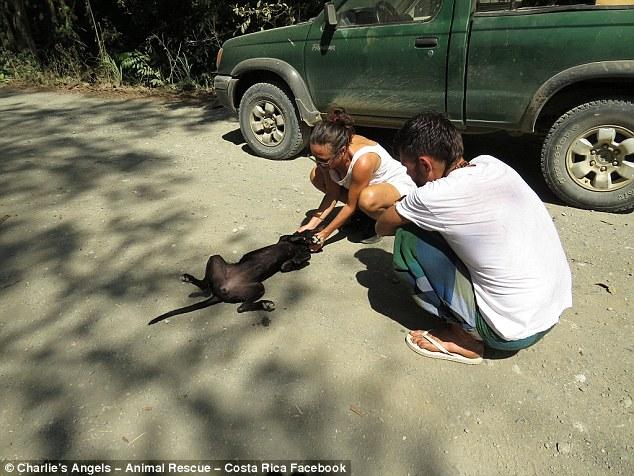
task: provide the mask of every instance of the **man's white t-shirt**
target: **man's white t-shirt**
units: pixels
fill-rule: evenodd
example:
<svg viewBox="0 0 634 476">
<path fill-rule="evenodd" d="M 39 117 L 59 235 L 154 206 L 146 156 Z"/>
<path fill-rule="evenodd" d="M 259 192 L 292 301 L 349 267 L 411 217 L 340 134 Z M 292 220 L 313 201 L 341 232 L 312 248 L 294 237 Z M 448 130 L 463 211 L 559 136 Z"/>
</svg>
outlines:
<svg viewBox="0 0 634 476">
<path fill-rule="evenodd" d="M 470 162 L 473 166 L 456 169 L 447 176 L 427 183 L 408 195 L 395 206 L 398 214 L 423 229 L 439 232 L 469 270 L 474 288 L 476 302 L 484 319 L 505 340 L 518 340 L 547 329 L 557 323 L 563 310 L 572 306 L 571 275 L 569 266 L 554 224 L 546 208 L 534 192 L 512 168 L 492 156 L 478 156 Z"/>
</svg>

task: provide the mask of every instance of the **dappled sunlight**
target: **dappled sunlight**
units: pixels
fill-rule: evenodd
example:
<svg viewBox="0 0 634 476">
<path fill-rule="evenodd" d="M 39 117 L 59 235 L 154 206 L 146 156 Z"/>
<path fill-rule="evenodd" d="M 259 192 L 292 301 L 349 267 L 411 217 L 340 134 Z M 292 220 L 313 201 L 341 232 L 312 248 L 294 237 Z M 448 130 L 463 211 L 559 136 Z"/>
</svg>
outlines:
<svg viewBox="0 0 634 476">
<path fill-rule="evenodd" d="M 277 242 L 279 235 L 293 232 L 320 198 L 306 180 L 313 164 L 304 156 L 288 161 L 265 160 L 244 153 L 233 120 L 213 106 L 152 99 L 103 99 L 73 94 L 23 93 L 0 89 L 0 357 L 1 443 L 7 458 L 159 459 L 288 458 L 352 459 L 354 474 L 531 474 L 535 472 L 516 454 L 539 454 L 549 463 L 565 461 L 573 471 L 603 462 L 601 448 L 625 452 L 621 436 L 603 421 L 626 411 L 621 401 L 630 382 L 616 366 L 618 350 L 596 348 L 596 340 L 574 326 L 600 325 L 606 340 L 620 330 L 571 313 L 541 343 L 508 359 L 489 360 L 475 368 L 425 359 L 411 352 L 403 342 L 407 329 L 434 325 L 430 317 L 422 314 L 392 270 L 391 237 L 369 247 L 346 239 L 334 240 L 303 269 L 267 279 L 265 298 L 276 302 L 275 312 L 236 313 L 237 305 L 223 303 L 147 326 L 151 318 L 203 298 L 188 296 L 197 289 L 178 280 L 183 271 L 201 277 L 209 255 L 219 254 L 232 263 L 249 251 Z M 575 448 L 591 448 L 590 457 L 558 455 L 556 443 L 573 441 Z M 599 227 L 602 215 L 568 210 L 555 221 L 591 216 Z M 580 392 L 574 375 L 586 373 L 593 386 Z M 605 300 L 590 309 L 600 311 L 613 296 L 594 286 Z M 574 230 L 561 234 L 564 242 L 576 239 Z"/>
<path fill-rule="evenodd" d="M 217 141 L 204 133 L 222 115 L 216 111 L 157 104 L 145 100 L 104 102 L 81 96 L 36 95 L 46 105 L 34 108 L 19 95 L 2 89 L 1 127 L 3 131 L 0 185 L 2 212 L 10 216 L 0 227 L 1 262 L 0 291 L 6 312 L 0 332 L 0 372 L 5 383 L 0 392 L 4 404 L 5 447 L 16 448 L 6 456 L 38 458 L 191 457 L 210 458 L 270 458 L 284 444 L 284 457 L 347 457 L 357 444 L 345 428 L 333 422 L 343 416 L 363 435 L 369 455 L 381 452 L 384 423 L 374 416 L 359 424 L 360 416 L 348 410 L 353 397 L 341 399 L 338 388 L 361 377 L 356 372 L 343 376 L 335 359 L 324 359 L 324 349 L 314 344 L 288 349 L 288 343 L 298 340 L 295 309 L 317 292 L 308 269 L 273 277 L 266 285 L 279 306 L 274 314 L 259 312 L 238 316 L 235 304 L 220 304 L 201 312 L 180 316 L 150 328 L 146 323 L 158 313 L 192 301 L 186 295 L 193 290 L 177 281 L 179 271 L 202 274 L 207 255 L 215 250 L 233 262 L 248 250 L 268 244 L 276 234 L 292 231 L 293 223 L 260 237 L 250 216 L 261 217 L 264 210 L 285 210 L 286 204 L 276 197 L 244 194 L 251 186 L 238 177 L 233 184 L 213 174 L 222 161 L 240 171 L 244 161 L 229 157 L 209 161 L 209 170 L 201 174 L 193 161 L 184 169 L 174 166 L 191 154 L 181 145 L 183 140 Z M 183 191 L 198 180 L 215 188 L 219 197 L 212 203 L 191 200 Z M 235 212 L 230 222 L 213 222 L 217 207 L 231 207 Z M 207 224 L 206 241 L 193 246 L 202 224 Z M 317 326 L 332 327 L 324 314 L 318 322 L 306 323 L 308 329 Z M 155 143 L 160 137 L 174 137 L 174 141 Z M 287 189 L 299 194 L 296 184 Z"/>
</svg>

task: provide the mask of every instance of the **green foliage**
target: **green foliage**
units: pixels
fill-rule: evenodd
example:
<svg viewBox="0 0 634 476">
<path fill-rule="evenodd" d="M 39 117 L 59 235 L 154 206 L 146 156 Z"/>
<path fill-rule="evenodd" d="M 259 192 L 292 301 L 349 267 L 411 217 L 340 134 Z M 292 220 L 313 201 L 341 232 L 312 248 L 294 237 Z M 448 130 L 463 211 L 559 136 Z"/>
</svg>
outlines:
<svg viewBox="0 0 634 476">
<path fill-rule="evenodd" d="M 84 81 L 104 80 L 114 84 L 127 83 L 152 86 L 171 85 L 209 87 L 212 83 L 216 53 L 226 39 L 239 34 L 291 24 L 314 15 L 321 9 L 324 0 L 34 0 L 19 0 L 8 2 L 0 1 L 0 45 L 5 47 L 4 59 L 0 68 L 1 80 L 18 76 L 29 80 L 39 78 L 44 74 Z"/>
<path fill-rule="evenodd" d="M 0 81 L 18 80 L 41 84 L 43 76 L 43 73 L 38 60 L 31 52 L 26 51 L 15 53 L 0 47 Z"/>
<path fill-rule="evenodd" d="M 103 51 L 100 55 L 98 69 L 98 76 L 118 86 L 122 84 L 123 76 L 122 68 L 117 63 L 107 52 Z"/>
<path fill-rule="evenodd" d="M 158 56 L 162 56 L 167 63 L 166 74 L 166 83 L 171 84 L 179 83 L 192 86 L 195 82 L 192 77 L 192 66 L 183 49 L 183 44 L 179 42 L 177 47 L 172 40 L 164 38 L 163 36 L 151 35 L 147 41 L 147 50 Z"/>
<path fill-rule="evenodd" d="M 118 58 L 123 77 L 133 84 L 143 84 L 152 87 L 157 87 L 165 84 L 160 70 L 153 68 L 150 64 L 151 60 L 149 55 L 136 50 L 131 52 L 125 52 L 119 55 Z"/>
<path fill-rule="evenodd" d="M 80 45 L 72 45 L 69 47 L 65 47 L 58 43 L 50 50 L 45 64 L 42 68 L 48 71 L 55 77 L 68 80 L 69 82 L 87 79 L 89 73 L 89 69 L 82 58 L 85 51 Z"/>
<path fill-rule="evenodd" d="M 245 5 L 241 6 L 236 4 L 233 8 L 233 12 L 241 21 L 238 26 L 237 30 L 243 34 L 257 29 L 261 30 L 293 24 L 295 20 L 294 12 L 293 8 L 286 3 L 278 1 L 274 3 L 258 0 L 255 6 Z"/>
</svg>

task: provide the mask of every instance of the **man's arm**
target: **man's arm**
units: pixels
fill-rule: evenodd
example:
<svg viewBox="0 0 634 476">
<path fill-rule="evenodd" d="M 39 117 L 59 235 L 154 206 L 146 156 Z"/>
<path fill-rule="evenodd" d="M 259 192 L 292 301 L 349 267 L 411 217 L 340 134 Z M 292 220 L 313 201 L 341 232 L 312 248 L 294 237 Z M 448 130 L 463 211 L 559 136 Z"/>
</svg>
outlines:
<svg viewBox="0 0 634 476">
<path fill-rule="evenodd" d="M 396 210 L 396 206 L 394 205 L 382 212 L 376 223 L 375 228 L 376 233 L 380 236 L 390 236 L 395 234 L 397 228 L 410 222 L 399 215 Z"/>
</svg>

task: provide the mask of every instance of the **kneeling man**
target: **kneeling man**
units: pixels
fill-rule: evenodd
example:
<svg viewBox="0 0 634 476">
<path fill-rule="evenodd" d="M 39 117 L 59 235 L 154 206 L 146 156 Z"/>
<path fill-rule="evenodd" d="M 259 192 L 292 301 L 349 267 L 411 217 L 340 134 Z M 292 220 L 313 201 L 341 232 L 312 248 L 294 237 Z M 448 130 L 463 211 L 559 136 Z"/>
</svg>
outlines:
<svg viewBox="0 0 634 476">
<path fill-rule="evenodd" d="M 464 160 L 462 136 L 442 114 L 426 113 L 411 118 L 396 134 L 394 150 L 419 188 L 382 213 L 376 224 L 377 235 L 395 235 L 394 267 L 412 286 L 416 302 L 425 310 L 444 321 L 438 328 L 427 331 L 411 331 L 406 338 L 408 345 L 421 355 L 471 364 L 481 363 L 485 347 L 513 351 L 531 346 L 544 336 L 558 321 L 561 313 L 572 305 L 570 269 L 557 232 L 548 211 L 535 193 L 512 168 L 492 156 L 479 156 L 468 162 Z"/>
</svg>

